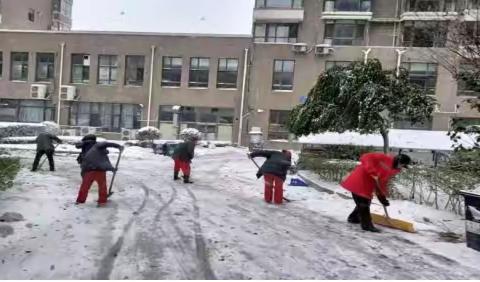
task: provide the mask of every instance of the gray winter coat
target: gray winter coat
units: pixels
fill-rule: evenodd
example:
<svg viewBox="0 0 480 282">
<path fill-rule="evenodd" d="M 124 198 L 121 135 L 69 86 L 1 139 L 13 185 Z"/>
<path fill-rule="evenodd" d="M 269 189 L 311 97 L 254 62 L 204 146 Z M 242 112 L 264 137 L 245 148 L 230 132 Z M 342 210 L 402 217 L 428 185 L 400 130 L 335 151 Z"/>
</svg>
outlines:
<svg viewBox="0 0 480 282">
<path fill-rule="evenodd" d="M 54 148 L 53 141 L 55 141 L 58 143 L 62 143 L 62 141 L 56 136 L 52 134 L 48 133 L 40 133 L 36 139 L 37 147 L 37 151 L 54 151 Z"/>
<path fill-rule="evenodd" d="M 119 149 L 123 147 L 119 144 L 107 142 L 100 142 L 96 143 L 91 149 L 90 148 L 83 158 L 81 163 L 82 173 L 90 171 L 113 171 L 114 169 L 108 157 L 108 152 L 107 148 L 115 148 Z"/>
</svg>

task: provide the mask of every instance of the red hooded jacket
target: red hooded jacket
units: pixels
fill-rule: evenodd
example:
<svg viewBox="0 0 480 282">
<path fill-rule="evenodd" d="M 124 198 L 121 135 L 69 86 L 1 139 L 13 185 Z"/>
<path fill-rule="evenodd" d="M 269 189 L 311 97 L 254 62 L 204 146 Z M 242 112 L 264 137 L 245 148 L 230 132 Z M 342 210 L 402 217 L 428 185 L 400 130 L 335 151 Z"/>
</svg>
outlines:
<svg viewBox="0 0 480 282">
<path fill-rule="evenodd" d="M 353 193 L 364 198 L 372 199 L 376 188 L 376 184 L 373 178 L 375 175 L 379 178 L 380 190 L 386 198 L 388 195 L 388 183 L 391 178 L 400 172 L 400 169 L 394 169 L 393 167 L 394 157 L 381 153 L 368 153 L 361 156 L 360 161 L 361 163 L 347 176 L 345 180 L 341 182 L 341 186 Z"/>
</svg>

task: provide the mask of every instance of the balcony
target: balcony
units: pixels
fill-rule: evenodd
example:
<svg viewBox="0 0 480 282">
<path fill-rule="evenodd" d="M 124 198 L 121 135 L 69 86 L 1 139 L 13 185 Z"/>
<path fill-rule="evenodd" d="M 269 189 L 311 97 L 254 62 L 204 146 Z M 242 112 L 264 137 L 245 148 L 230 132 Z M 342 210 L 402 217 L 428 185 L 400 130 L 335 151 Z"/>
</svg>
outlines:
<svg viewBox="0 0 480 282">
<path fill-rule="evenodd" d="M 340 19 L 363 20 L 372 20 L 371 4 L 371 0 L 326 0 L 324 5 L 324 9 L 322 15 L 322 19 L 335 20 Z"/>
<path fill-rule="evenodd" d="M 401 13 L 401 20 L 405 21 L 414 20 L 453 20 L 458 14 L 455 10 L 455 2 L 447 0 L 410 0 L 406 2 L 405 10 Z"/>
<path fill-rule="evenodd" d="M 299 23 L 304 21 L 304 15 L 303 0 L 256 0 L 256 3 L 254 13 L 254 22 L 260 22 L 295 23 Z"/>
</svg>

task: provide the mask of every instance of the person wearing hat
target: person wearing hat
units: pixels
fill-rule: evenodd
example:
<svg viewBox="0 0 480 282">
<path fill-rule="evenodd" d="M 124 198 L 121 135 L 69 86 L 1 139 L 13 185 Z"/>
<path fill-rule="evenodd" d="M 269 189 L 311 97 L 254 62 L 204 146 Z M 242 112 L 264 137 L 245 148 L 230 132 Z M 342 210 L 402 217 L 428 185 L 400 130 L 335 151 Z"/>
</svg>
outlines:
<svg viewBox="0 0 480 282">
<path fill-rule="evenodd" d="M 257 178 L 259 178 L 263 175 L 265 183 L 264 196 L 265 203 L 272 203 L 272 197 L 275 204 L 283 204 L 283 184 L 286 178 L 287 172 L 291 165 L 291 152 L 283 149 L 281 152 L 277 151 L 259 150 L 248 154 L 249 158 L 262 157 L 266 158 L 266 160 L 257 173 Z"/>
<path fill-rule="evenodd" d="M 383 206 L 389 206 L 389 201 L 387 201 L 389 180 L 396 175 L 401 172 L 402 168 L 407 168 L 411 161 L 410 157 L 404 154 L 400 154 L 394 157 L 383 153 L 368 153 L 361 156 L 360 163 L 341 183 L 342 187 L 351 192 L 356 205 L 354 209 L 348 218 L 348 222 L 356 224 L 361 224 L 362 229 L 366 231 L 377 232 L 381 232 L 373 225 L 370 212 L 370 207 L 374 192 Z"/>
</svg>

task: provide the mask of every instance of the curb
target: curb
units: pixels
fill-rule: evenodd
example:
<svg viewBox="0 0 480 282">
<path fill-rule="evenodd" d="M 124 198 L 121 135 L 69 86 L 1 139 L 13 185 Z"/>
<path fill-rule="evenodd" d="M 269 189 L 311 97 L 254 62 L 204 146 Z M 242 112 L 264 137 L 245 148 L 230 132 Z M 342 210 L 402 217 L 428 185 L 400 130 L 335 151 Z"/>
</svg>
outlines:
<svg viewBox="0 0 480 282">
<path fill-rule="evenodd" d="M 307 184 L 315 189 L 320 192 L 325 193 L 331 194 L 335 194 L 339 196 L 344 199 L 352 199 L 352 197 L 344 193 L 339 192 L 326 187 L 319 184 L 314 181 L 310 178 L 299 171 L 297 174 L 304 180 Z"/>
</svg>

